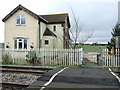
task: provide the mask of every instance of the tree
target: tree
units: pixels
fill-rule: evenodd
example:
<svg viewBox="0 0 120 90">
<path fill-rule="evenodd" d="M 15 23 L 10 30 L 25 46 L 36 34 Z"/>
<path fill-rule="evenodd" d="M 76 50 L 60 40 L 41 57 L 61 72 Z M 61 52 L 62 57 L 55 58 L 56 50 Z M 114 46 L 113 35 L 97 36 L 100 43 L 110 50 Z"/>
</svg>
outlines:
<svg viewBox="0 0 120 90">
<path fill-rule="evenodd" d="M 75 49 L 77 45 L 76 43 L 78 42 L 79 43 L 84 43 L 90 39 L 93 34 L 94 31 L 88 35 L 81 39 L 81 41 L 78 40 L 80 35 L 81 30 L 82 32 L 83 26 L 80 22 L 78 16 L 78 14 L 77 16 L 72 8 L 71 7 L 71 12 L 73 17 L 72 20 L 73 18 L 72 22 L 73 20 L 72 24 L 73 22 L 72 29 L 71 27 L 70 31 L 74 45 L 73 46 L 74 50 Z"/>
<path fill-rule="evenodd" d="M 117 23 L 113 29 L 112 28 L 113 32 L 111 32 L 112 36 L 112 38 L 110 42 L 108 42 L 108 47 L 107 47 L 109 51 L 110 55 L 112 50 L 113 51 L 114 51 L 115 54 L 115 49 L 120 49 L 119 42 L 120 44 L 120 41 L 116 39 L 118 38 L 116 37 L 120 37 L 120 24 Z"/>
</svg>

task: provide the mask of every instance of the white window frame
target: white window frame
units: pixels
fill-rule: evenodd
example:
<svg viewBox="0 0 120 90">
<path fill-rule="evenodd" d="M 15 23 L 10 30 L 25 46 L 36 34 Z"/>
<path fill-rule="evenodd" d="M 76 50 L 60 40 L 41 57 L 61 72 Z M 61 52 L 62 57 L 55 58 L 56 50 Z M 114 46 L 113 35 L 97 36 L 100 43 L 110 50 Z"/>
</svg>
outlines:
<svg viewBox="0 0 120 90">
<path fill-rule="evenodd" d="M 16 24 L 17 26 L 26 25 L 26 18 L 25 15 L 16 15 Z M 25 23 L 23 25 L 22 23 L 22 19 L 24 19 L 25 21 L 24 20 Z M 20 19 L 19 24 L 17 23 L 18 17 Z M 22 17 L 23 16 L 25 17 Z"/>
<path fill-rule="evenodd" d="M 14 41 L 14 49 L 16 50 L 28 50 L 28 39 L 26 38 L 15 38 Z M 24 48 L 24 40 L 27 40 L 27 48 Z M 22 48 L 20 49 L 19 47 L 19 43 L 22 43 Z M 15 40 L 17 40 L 16 45 L 17 43 L 17 47 L 15 49 Z M 21 41 L 18 40 L 22 39 L 21 40 Z"/>
</svg>

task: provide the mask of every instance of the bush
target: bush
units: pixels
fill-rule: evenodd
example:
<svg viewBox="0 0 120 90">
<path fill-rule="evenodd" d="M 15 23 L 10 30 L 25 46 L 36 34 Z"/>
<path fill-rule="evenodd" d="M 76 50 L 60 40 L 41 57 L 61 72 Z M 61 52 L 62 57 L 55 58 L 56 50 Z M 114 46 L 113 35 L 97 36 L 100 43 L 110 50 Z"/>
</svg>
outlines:
<svg viewBox="0 0 120 90">
<path fill-rule="evenodd" d="M 11 62 L 12 59 L 10 55 L 11 54 L 6 54 L 2 56 L 2 61 L 3 59 L 2 64 L 12 64 L 12 60 Z"/>
<path fill-rule="evenodd" d="M 39 64 L 40 64 L 40 63 L 37 57 L 36 52 L 32 51 L 30 51 L 26 56 L 26 61 L 31 64 L 36 64 L 34 65 Z"/>
</svg>

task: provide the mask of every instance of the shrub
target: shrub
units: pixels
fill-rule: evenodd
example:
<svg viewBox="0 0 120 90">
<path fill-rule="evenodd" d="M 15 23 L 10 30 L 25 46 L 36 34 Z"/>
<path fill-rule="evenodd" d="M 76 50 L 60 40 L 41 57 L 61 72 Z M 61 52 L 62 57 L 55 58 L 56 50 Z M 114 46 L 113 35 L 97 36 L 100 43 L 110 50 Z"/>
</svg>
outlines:
<svg viewBox="0 0 120 90">
<path fill-rule="evenodd" d="M 12 64 L 12 60 L 11 62 L 12 59 L 10 55 L 11 54 L 6 54 L 2 56 L 2 61 L 3 59 L 2 64 Z"/>
<path fill-rule="evenodd" d="M 34 65 L 39 64 L 40 64 L 39 60 L 38 59 L 35 51 L 30 51 L 26 56 L 26 61 L 31 64 L 36 64 Z"/>
</svg>

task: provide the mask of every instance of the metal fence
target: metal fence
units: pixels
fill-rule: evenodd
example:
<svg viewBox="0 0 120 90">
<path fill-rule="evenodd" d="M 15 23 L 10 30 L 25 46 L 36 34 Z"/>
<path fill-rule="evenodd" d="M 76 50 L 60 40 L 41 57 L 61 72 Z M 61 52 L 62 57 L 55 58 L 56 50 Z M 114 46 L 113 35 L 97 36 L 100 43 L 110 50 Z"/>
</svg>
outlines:
<svg viewBox="0 0 120 90">
<path fill-rule="evenodd" d="M 109 54 L 108 49 L 104 49 L 103 52 L 102 56 L 103 66 L 106 67 L 120 67 L 120 50 L 118 49 L 115 50 L 115 54 Z"/>
<path fill-rule="evenodd" d="M 3 51 L 4 60 L 6 55 L 9 56 L 9 60 L 10 59 L 12 63 L 19 64 L 26 64 L 30 63 L 42 65 L 70 65 L 68 66 L 73 65 L 81 65 L 83 60 L 83 49 L 82 48 L 78 49 L 44 49 L 28 50 L 23 50 L 25 51 L 19 50 L 20 51 L 16 50 L 3 50 L 4 52 Z"/>
</svg>

